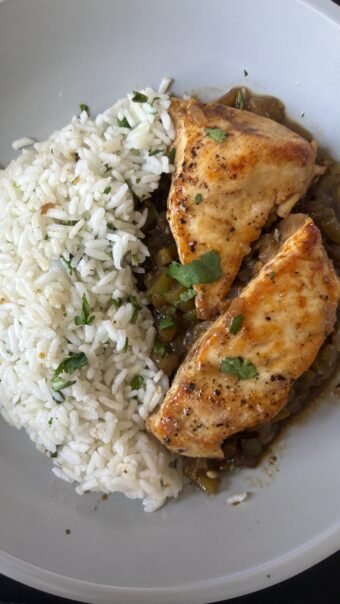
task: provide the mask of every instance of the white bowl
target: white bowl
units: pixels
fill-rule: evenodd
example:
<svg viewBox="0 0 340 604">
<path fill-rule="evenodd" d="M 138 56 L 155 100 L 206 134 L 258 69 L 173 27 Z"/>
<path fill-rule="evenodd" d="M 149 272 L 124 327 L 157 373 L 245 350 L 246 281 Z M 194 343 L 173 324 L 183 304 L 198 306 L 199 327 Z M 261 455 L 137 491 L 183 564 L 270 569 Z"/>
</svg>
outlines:
<svg viewBox="0 0 340 604">
<path fill-rule="evenodd" d="M 227 478 L 222 492 L 211 499 L 189 488 L 155 514 L 144 514 L 141 504 L 117 495 L 98 505 L 98 495 L 76 496 L 72 487 L 52 477 L 50 461 L 37 453 L 26 435 L 0 423 L 0 572 L 39 588 L 84 601 L 100 603 L 201 603 L 230 597 L 268 586 L 303 570 L 335 551 L 340 545 L 339 501 L 340 497 L 340 404 L 330 395 L 304 422 L 293 425 L 276 446 L 279 470 L 268 477 L 264 469 L 238 472 Z M 239 82 L 283 98 L 291 116 L 312 130 L 320 142 L 340 158 L 339 66 L 340 46 L 340 10 L 328 0 L 239 0 L 178 0 L 164 3 L 157 0 L 9 0 L 0 4 L 0 163 L 6 163 L 12 155 L 11 141 L 22 136 L 45 137 L 55 128 L 67 123 L 81 101 L 89 104 L 93 113 L 104 108 L 131 89 L 150 84 L 156 86 L 163 76 L 174 76 L 176 92 L 206 87 L 211 96 Z M 225 498 L 245 490 L 252 492 L 248 500 L 238 507 L 229 507 Z M 250 73 L 245 80 L 243 69 Z"/>
</svg>

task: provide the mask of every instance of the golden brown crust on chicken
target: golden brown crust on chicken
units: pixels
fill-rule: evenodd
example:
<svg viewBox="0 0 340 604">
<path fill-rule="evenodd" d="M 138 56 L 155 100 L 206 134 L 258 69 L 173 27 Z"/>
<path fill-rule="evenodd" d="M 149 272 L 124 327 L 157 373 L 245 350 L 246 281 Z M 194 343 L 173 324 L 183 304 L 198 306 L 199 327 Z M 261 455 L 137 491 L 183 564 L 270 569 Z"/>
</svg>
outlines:
<svg viewBox="0 0 340 604">
<path fill-rule="evenodd" d="M 223 276 L 213 283 L 196 285 L 196 306 L 201 319 L 212 319 L 225 309 L 226 295 L 244 257 L 249 251 L 249 244 L 258 238 L 262 227 L 272 213 L 285 218 L 297 200 L 303 196 L 316 174 L 320 173 L 320 167 L 315 165 L 316 153 L 315 147 L 298 135 L 283 126 L 265 118 L 243 111 L 216 104 L 202 104 L 193 100 L 187 101 L 174 99 L 171 103 L 171 114 L 176 130 L 176 139 L 174 143 L 176 150 L 175 169 L 168 201 L 168 218 L 178 249 L 181 262 L 187 264 L 208 250 L 215 250 L 220 254 Z M 207 135 L 206 128 L 220 128 L 226 135 L 225 140 L 219 142 Z"/>
<path fill-rule="evenodd" d="M 285 404 L 292 384 L 312 363 L 326 337 L 333 329 L 340 292 L 340 283 L 322 245 L 320 233 L 310 217 L 303 215 L 293 215 L 281 223 L 281 247 L 275 258 L 266 264 L 260 272 L 231 304 L 227 312 L 218 319 L 197 342 L 180 368 L 162 405 L 148 420 L 147 428 L 170 449 L 192 457 L 223 457 L 221 444 L 228 436 L 271 420 Z M 220 364 L 225 357 L 246 359 L 254 365 L 258 372 L 257 377 L 242 379 L 221 371 Z M 241 313 L 244 317 L 240 330 L 233 336 L 229 331 L 233 319 Z"/>
</svg>

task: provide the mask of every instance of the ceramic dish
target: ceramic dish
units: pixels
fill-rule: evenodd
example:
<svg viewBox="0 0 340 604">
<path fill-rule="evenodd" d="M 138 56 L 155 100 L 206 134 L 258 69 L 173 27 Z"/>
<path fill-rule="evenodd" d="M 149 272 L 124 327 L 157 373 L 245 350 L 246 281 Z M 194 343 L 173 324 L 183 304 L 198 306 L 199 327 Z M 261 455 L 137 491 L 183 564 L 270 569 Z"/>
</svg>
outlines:
<svg viewBox="0 0 340 604">
<path fill-rule="evenodd" d="M 209 498 L 189 488 L 157 512 L 145 515 L 141 505 L 116 494 L 104 502 L 98 495 L 77 496 L 71 486 L 52 477 L 49 460 L 37 453 L 27 437 L 0 422 L 0 572 L 32 586 L 84 602 L 109 603 L 206 603 L 236 596 L 274 584 L 311 566 L 340 547 L 339 499 L 340 495 L 339 446 L 340 405 L 335 396 L 327 395 L 302 422 L 295 423 L 276 445 L 277 465 L 242 471 L 227 479 L 219 495 Z M 100 111 L 131 90 L 146 85 L 157 86 L 163 76 L 175 77 L 175 92 L 198 90 L 213 98 L 233 85 L 244 82 L 244 69 L 248 71 L 247 86 L 283 99 L 291 116 L 309 128 L 334 157 L 340 159 L 339 67 L 340 45 L 340 9 L 327 0 L 290 0 L 246 0 L 236 3 L 231 0 L 186 0 L 169 2 L 126 0 L 8 0 L 0 4 L 0 66 L 1 88 L 0 127 L 0 161 L 2 165 L 14 156 L 10 142 L 23 136 L 45 139 L 52 130 L 68 122 L 81 101 L 89 104 L 94 112 Z M 251 495 L 244 504 L 233 508 L 226 503 L 227 496 L 247 490 Z"/>
</svg>

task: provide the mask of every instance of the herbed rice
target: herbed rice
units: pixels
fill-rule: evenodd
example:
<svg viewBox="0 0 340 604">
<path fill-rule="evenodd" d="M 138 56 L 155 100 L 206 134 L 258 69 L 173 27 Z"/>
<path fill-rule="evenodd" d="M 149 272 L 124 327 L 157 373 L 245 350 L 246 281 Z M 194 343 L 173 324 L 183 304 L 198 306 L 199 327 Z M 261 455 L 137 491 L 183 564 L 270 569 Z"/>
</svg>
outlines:
<svg viewBox="0 0 340 604">
<path fill-rule="evenodd" d="M 123 492 L 128 498 L 142 498 L 146 511 L 156 510 L 169 496 L 177 496 L 182 486 L 181 474 L 173 467 L 171 455 L 144 431 L 144 422 L 168 389 L 168 380 L 150 358 L 155 332 L 145 296 L 137 290 L 134 273 L 143 270 L 140 266 L 148 255 L 141 229 L 146 219 L 147 210 L 135 210 L 132 192 L 141 200 L 157 188 L 161 173 L 173 170 L 165 151 L 175 135 L 169 114 L 169 96 L 148 88 L 140 92 L 148 97 L 148 103 L 132 102 L 133 92 L 93 120 L 85 110 L 62 130 L 56 132 L 47 140 L 25 151 L 0 174 L 1 223 L 0 228 L 0 400 L 2 416 L 17 429 L 24 428 L 39 450 L 53 458 L 54 473 L 59 477 L 76 483 L 76 492 L 81 494 L 87 491 Z M 51 382 L 55 369 L 66 356 L 84 352 L 89 363 L 67 378 L 76 382 L 59 393 L 52 390 Z M 95 318 L 91 325 L 76 325 L 74 318 L 81 313 L 84 293 Z M 132 389 L 131 380 L 140 375 L 144 381 L 140 388 Z M 135 296 L 142 309 L 127 301 L 129 295 Z M 118 121 L 125 118 L 131 128 L 118 126 Z M 121 306 L 112 304 L 111 299 L 122 301 Z"/>
</svg>

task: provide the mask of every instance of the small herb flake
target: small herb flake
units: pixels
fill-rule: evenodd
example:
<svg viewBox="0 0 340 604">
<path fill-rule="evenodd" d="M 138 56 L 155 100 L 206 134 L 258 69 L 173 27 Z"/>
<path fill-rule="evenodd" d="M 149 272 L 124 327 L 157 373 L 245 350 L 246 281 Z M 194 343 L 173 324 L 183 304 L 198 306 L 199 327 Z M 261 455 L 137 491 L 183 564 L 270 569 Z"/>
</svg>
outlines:
<svg viewBox="0 0 340 604">
<path fill-rule="evenodd" d="M 117 118 L 117 123 L 119 127 L 126 128 L 131 128 L 131 127 L 126 117 L 125 117 L 122 119 Z"/>
<path fill-rule="evenodd" d="M 205 135 L 220 143 L 224 142 L 225 138 L 226 140 L 227 135 L 224 131 L 219 128 L 205 128 L 204 131 L 205 131 Z"/>
<path fill-rule="evenodd" d="M 121 307 L 123 303 L 123 300 L 119 298 L 112 298 L 111 300 L 111 304 L 115 306 L 117 309 Z"/>
<path fill-rule="evenodd" d="M 156 342 L 154 346 L 154 353 L 163 357 L 166 355 L 166 349 L 165 345 L 161 342 Z"/>
<path fill-rule="evenodd" d="M 51 379 L 51 383 L 52 389 L 56 392 L 58 392 L 74 384 L 75 382 L 76 381 L 66 380 L 59 376 L 55 376 Z"/>
<path fill-rule="evenodd" d="M 259 374 L 254 364 L 250 361 L 246 359 L 239 357 L 226 357 L 222 359 L 220 365 L 220 369 L 222 372 L 236 376 L 239 380 L 243 380 L 247 379 L 254 378 Z"/>
<path fill-rule="evenodd" d="M 220 256 L 216 251 L 212 250 L 203 254 L 198 258 L 194 260 L 189 264 L 183 265 L 175 261 L 171 262 L 168 268 L 168 275 L 180 282 L 184 286 L 188 288 L 195 284 L 202 283 L 210 283 L 218 279 L 222 274 L 220 263 Z"/>
<path fill-rule="evenodd" d="M 248 75 L 248 72 L 245 68 L 243 71 L 245 77 L 249 76 Z"/>
<path fill-rule="evenodd" d="M 151 103 L 151 106 L 153 106 L 153 105 L 156 100 L 160 100 L 160 98 L 161 97 L 158 96 L 154 97 Z"/>
<path fill-rule="evenodd" d="M 84 111 L 88 113 L 89 115 L 89 108 L 87 104 L 81 103 L 79 106 L 82 113 Z"/>
<path fill-rule="evenodd" d="M 196 204 L 200 204 L 201 203 L 203 199 L 203 195 L 199 193 L 197 194 L 196 194 L 195 198 L 195 202 Z"/>
<path fill-rule="evenodd" d="M 45 241 L 49 240 L 49 237 L 47 233 L 44 238 Z"/>
<path fill-rule="evenodd" d="M 139 375 L 135 375 L 132 379 L 130 383 L 131 386 L 133 390 L 135 390 L 139 389 L 143 386 L 144 382 L 145 381 L 143 377 Z"/>
<path fill-rule="evenodd" d="M 71 530 L 69 529 L 65 529 L 65 533 L 66 535 L 70 535 L 71 534 Z"/>
<path fill-rule="evenodd" d="M 51 426 L 52 426 L 53 420 L 53 418 L 50 418 L 48 421 L 48 425 Z"/>
<path fill-rule="evenodd" d="M 53 452 L 55 453 L 50 453 L 50 457 L 53 458 L 57 458 L 58 456 L 58 451 Z"/>
<path fill-rule="evenodd" d="M 161 149 L 156 149 L 149 151 L 149 156 L 154 156 L 158 154 L 163 152 L 163 150 Z"/>
<path fill-rule="evenodd" d="M 148 97 L 144 94 L 138 91 L 133 91 L 134 96 L 132 98 L 132 102 L 141 103 L 149 102 L 148 101 Z"/>
<path fill-rule="evenodd" d="M 172 327 L 175 326 L 175 322 L 173 318 L 171 317 L 165 317 L 161 319 L 159 323 L 159 328 L 160 330 L 164 330 Z"/>
<path fill-rule="evenodd" d="M 231 325 L 229 329 L 229 333 L 233 334 L 231 335 L 236 335 L 240 329 L 244 319 L 244 315 L 240 314 L 233 318 Z"/>
<path fill-rule="evenodd" d="M 273 271 L 269 274 L 269 278 L 274 282 L 276 275 L 277 274 Z"/>
<path fill-rule="evenodd" d="M 128 350 L 129 343 L 129 339 L 130 338 L 126 337 L 123 349 L 122 348 L 122 352 L 126 353 Z"/>
<path fill-rule="evenodd" d="M 170 162 L 173 163 L 175 159 L 176 155 L 176 148 L 173 148 L 166 153 L 166 154 Z"/>
<path fill-rule="evenodd" d="M 137 177 L 136 180 L 136 184 L 139 184 L 141 180 L 141 177 Z"/>
<path fill-rule="evenodd" d="M 112 224 L 114 223 L 109 222 L 111 223 L 107 223 L 107 228 L 110 230 L 115 231 L 118 229 Z"/>
<path fill-rule="evenodd" d="M 245 106 L 245 97 L 243 91 L 240 89 L 238 89 L 236 96 L 235 104 L 235 108 L 237 108 L 241 110 L 243 110 Z"/>
<path fill-rule="evenodd" d="M 75 316 L 74 321 L 77 326 L 84 325 L 92 325 L 95 319 L 95 315 L 90 315 L 90 310 L 89 303 L 87 299 L 85 293 L 82 297 L 82 310 L 81 315 L 79 315 Z"/>
<path fill-rule="evenodd" d="M 105 188 L 103 193 L 106 194 L 112 193 L 111 192 L 111 187 L 109 186 Z"/>
<path fill-rule="evenodd" d="M 194 289 L 192 288 L 191 288 L 186 291 L 180 294 L 180 295 L 179 299 L 174 302 L 173 305 L 174 306 L 176 307 L 181 304 L 188 301 L 196 296 L 196 293 Z"/>
<path fill-rule="evenodd" d="M 74 226 L 80 221 L 76 220 L 59 220 L 58 219 L 57 224 L 65 226 Z"/>
<path fill-rule="evenodd" d="M 64 372 L 68 374 L 73 374 L 77 370 L 86 365 L 87 365 L 88 361 L 87 357 L 86 357 L 85 353 L 81 352 L 69 356 L 64 359 L 59 365 L 55 371 L 55 376 L 59 376 L 60 374 Z"/>
<path fill-rule="evenodd" d="M 63 261 L 66 266 L 68 270 L 70 275 L 72 275 L 73 274 L 75 269 L 71 266 L 71 262 L 73 257 L 70 253 L 70 255 L 69 259 L 67 259 L 63 256 L 61 256 L 61 260 Z"/>
</svg>

